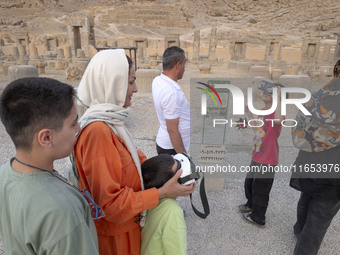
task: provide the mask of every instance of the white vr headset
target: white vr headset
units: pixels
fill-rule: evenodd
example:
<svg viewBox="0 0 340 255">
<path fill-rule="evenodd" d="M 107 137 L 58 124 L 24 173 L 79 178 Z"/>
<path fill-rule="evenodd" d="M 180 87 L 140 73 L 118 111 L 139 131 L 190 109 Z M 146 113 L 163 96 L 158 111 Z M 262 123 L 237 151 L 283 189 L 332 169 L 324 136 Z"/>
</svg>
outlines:
<svg viewBox="0 0 340 255">
<path fill-rule="evenodd" d="M 196 167 L 194 163 L 188 155 L 184 153 L 179 153 L 173 156 L 174 159 L 177 163 L 177 167 L 176 171 L 177 171 L 182 168 L 183 172 L 178 180 L 179 183 L 183 185 L 187 185 L 193 183 L 199 179 L 200 179 L 200 174 L 196 171 Z M 204 180 L 204 176 L 203 176 L 200 184 L 199 193 L 202 204 L 204 211 L 205 212 L 201 212 L 197 210 L 193 204 L 192 199 L 192 194 L 190 194 L 190 199 L 193 210 L 195 214 L 204 219 L 210 214 L 210 209 L 208 201 L 205 190 Z"/>
<path fill-rule="evenodd" d="M 200 176 L 198 172 L 197 173 L 195 168 L 196 168 L 194 163 L 187 154 L 183 153 L 179 153 L 173 156 L 174 159 L 177 163 L 177 167 L 176 171 L 180 169 L 182 169 L 183 173 L 182 174 L 178 180 L 179 183 L 183 185 L 187 185 L 193 183 L 200 178 Z"/>
</svg>

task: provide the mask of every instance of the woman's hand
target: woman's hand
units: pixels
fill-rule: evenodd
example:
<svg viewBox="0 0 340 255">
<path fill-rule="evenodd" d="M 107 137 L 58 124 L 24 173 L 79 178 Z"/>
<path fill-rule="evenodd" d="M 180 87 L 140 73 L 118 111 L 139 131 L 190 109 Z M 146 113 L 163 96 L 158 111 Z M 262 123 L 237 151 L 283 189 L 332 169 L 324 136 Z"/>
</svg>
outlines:
<svg viewBox="0 0 340 255">
<path fill-rule="evenodd" d="M 195 183 L 193 183 L 189 185 L 182 185 L 178 183 L 178 179 L 179 179 L 183 171 L 180 169 L 181 170 L 177 171 L 175 175 L 160 188 L 158 189 L 159 193 L 159 199 L 164 198 L 171 198 L 175 199 L 179 196 L 187 196 L 193 192 L 195 188 Z"/>
</svg>

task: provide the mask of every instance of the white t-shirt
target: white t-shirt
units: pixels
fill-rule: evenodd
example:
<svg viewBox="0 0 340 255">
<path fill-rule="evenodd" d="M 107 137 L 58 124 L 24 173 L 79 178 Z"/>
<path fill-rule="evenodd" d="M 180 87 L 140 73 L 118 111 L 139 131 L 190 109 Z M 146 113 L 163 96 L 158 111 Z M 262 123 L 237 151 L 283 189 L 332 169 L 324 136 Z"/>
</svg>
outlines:
<svg viewBox="0 0 340 255">
<path fill-rule="evenodd" d="M 183 92 L 178 83 L 174 81 L 162 73 L 161 75 L 154 78 L 152 85 L 152 94 L 156 112 L 160 123 L 160 127 L 157 135 L 156 142 L 161 148 L 166 149 L 173 149 L 168 132 L 167 133 L 166 119 L 174 119 L 179 118 L 179 126 L 178 128 L 181 135 L 184 146 L 187 151 L 190 145 L 190 110 L 188 102 Z"/>
</svg>

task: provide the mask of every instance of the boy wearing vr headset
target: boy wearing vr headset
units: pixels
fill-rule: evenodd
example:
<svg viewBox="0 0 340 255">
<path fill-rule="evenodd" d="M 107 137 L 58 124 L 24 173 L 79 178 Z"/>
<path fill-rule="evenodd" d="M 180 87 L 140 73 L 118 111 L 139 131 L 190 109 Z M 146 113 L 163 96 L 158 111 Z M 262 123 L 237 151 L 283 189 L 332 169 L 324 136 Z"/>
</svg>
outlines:
<svg viewBox="0 0 340 255">
<path fill-rule="evenodd" d="M 162 198 L 159 202 L 158 206 L 149 210 L 146 217 L 146 221 L 141 233 L 141 255 L 154 254 L 175 254 L 177 255 L 186 254 L 187 249 L 186 232 L 186 224 L 185 224 L 183 211 L 176 200 L 171 198 Z M 144 184 L 146 189 L 153 188 L 159 188 L 174 176 L 177 171 L 182 168 L 180 161 L 167 154 L 161 154 L 145 161 L 141 167 Z"/>
<path fill-rule="evenodd" d="M 273 83 L 264 80 L 259 83 L 258 87 L 262 92 L 261 98 L 265 105 L 265 107 L 261 110 L 266 110 L 271 108 L 273 99 L 272 96 L 273 92 L 273 88 L 277 88 L 278 103 L 276 111 L 268 115 L 257 117 L 263 121 L 263 125 L 258 127 L 254 127 L 253 150 L 251 164 L 250 163 L 251 169 L 256 169 L 259 171 L 252 171 L 247 174 L 244 185 L 247 202 L 245 204 L 239 205 L 240 212 L 243 213 L 244 219 L 259 226 L 265 225 L 265 216 L 267 209 L 269 200 L 269 196 L 272 186 L 275 172 L 271 171 L 261 171 L 264 166 L 268 169 L 278 164 L 279 151 L 278 138 L 281 132 L 281 122 L 284 118 L 281 114 L 281 89 L 282 85 Z M 254 119 L 253 115 L 246 106 L 246 111 L 248 119 Z"/>
</svg>

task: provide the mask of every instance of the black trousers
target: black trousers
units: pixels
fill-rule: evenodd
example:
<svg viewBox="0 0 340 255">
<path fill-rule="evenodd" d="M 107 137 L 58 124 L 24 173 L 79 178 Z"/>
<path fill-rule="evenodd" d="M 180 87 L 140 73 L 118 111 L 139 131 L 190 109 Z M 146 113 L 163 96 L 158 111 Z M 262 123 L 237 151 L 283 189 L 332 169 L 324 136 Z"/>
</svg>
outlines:
<svg viewBox="0 0 340 255">
<path fill-rule="evenodd" d="M 294 227 L 294 232 L 297 237 L 297 242 L 294 251 L 294 255 L 313 255 L 317 254 L 323 239 L 330 224 L 334 216 L 336 215 L 340 208 L 340 186 L 327 186 L 325 185 L 323 189 L 311 194 L 305 193 L 302 192 L 297 206 L 297 221 Z"/>
<path fill-rule="evenodd" d="M 317 254 L 324 237 L 333 218 L 336 215 L 340 208 L 340 179 L 332 176 L 338 177 L 340 173 L 334 172 L 337 173 L 334 175 L 318 173 L 315 175 L 304 174 L 303 178 L 299 178 L 298 174 L 292 174 L 290 185 L 301 192 L 297 207 L 297 221 L 294 227 L 294 232 L 297 237 L 297 242 L 294 251 L 294 255 L 313 255 Z M 334 148 L 320 152 L 306 152 L 300 150 L 295 162 L 294 165 L 309 166 L 313 164 L 320 164 L 328 166 L 328 171 L 331 172 L 330 165 L 340 166 L 340 145 Z M 314 177 L 318 177 L 319 174 L 320 178 L 312 178 Z"/>
<path fill-rule="evenodd" d="M 161 154 L 168 154 L 173 155 L 177 154 L 175 150 L 173 149 L 165 149 L 161 148 L 158 144 L 156 144 L 156 148 L 158 155 Z"/>
<path fill-rule="evenodd" d="M 275 172 L 271 171 L 272 172 L 264 172 L 266 173 L 258 172 L 249 172 L 247 173 L 244 185 L 245 191 L 245 195 L 247 199 L 247 203 L 246 203 L 248 207 L 252 208 L 252 218 L 260 222 L 265 221 L 265 215 L 267 210 L 269 199 L 269 195 L 273 184 Z M 252 160 L 250 166 L 252 167 L 257 166 L 259 170 L 264 166 L 269 166 L 269 165 L 261 164 Z M 273 167 L 275 165 L 271 165 Z"/>
</svg>

